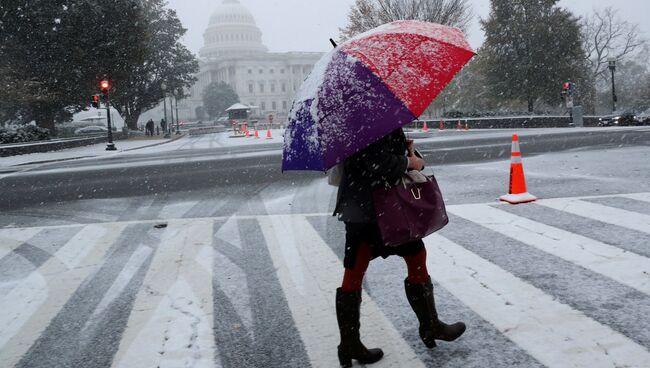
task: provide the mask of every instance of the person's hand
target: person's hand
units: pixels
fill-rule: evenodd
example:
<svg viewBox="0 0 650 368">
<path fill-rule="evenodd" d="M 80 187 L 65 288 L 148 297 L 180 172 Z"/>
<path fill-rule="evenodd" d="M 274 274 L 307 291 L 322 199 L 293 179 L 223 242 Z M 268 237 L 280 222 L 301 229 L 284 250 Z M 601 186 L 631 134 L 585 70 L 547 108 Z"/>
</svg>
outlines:
<svg viewBox="0 0 650 368">
<path fill-rule="evenodd" d="M 414 141 L 411 139 L 407 140 L 406 139 L 407 151 L 408 152 L 407 156 L 412 157 L 410 156 L 414 156 L 414 150 L 413 145 Z"/>
<path fill-rule="evenodd" d="M 411 170 L 415 170 L 422 171 L 426 165 L 425 161 L 421 158 L 417 157 L 414 155 L 409 155 L 408 158 L 408 169 Z"/>
</svg>

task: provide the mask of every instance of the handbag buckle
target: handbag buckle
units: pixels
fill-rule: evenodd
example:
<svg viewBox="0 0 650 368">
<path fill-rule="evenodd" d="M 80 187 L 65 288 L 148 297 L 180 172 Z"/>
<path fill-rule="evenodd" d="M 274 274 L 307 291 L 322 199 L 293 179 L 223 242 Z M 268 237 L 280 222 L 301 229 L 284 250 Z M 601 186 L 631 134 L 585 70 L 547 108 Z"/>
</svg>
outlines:
<svg viewBox="0 0 650 368">
<path fill-rule="evenodd" d="M 421 189 L 419 188 L 412 188 L 411 190 L 412 196 L 413 194 L 414 199 L 419 200 L 421 199 Z M 417 195 L 414 190 L 414 189 L 417 189 Z"/>
</svg>

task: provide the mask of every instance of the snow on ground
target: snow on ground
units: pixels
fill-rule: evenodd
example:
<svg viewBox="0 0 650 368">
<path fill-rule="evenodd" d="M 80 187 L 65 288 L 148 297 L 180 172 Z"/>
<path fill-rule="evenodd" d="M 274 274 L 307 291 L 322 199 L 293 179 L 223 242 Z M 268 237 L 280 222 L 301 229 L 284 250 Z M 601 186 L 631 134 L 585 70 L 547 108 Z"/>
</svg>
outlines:
<svg viewBox="0 0 650 368">
<path fill-rule="evenodd" d="M 168 142 L 169 140 L 162 139 L 157 141 L 151 140 L 137 140 L 115 141 L 116 151 L 106 151 L 106 143 L 97 144 L 49 152 L 36 153 L 6 157 L 0 157 L 0 168 L 44 162 L 67 160 L 81 158 L 116 155 L 126 151 L 139 149 Z"/>
<path fill-rule="evenodd" d="M 406 133 L 408 137 L 416 139 L 418 143 L 425 143 L 450 140 L 457 140 L 465 138 L 472 139 L 503 137 L 507 140 L 515 133 L 522 137 L 541 134 L 566 133 L 580 134 L 588 132 L 599 132 L 608 131 L 650 129 L 650 127 L 612 127 L 610 128 L 582 128 L 578 129 L 558 128 L 524 129 L 470 129 L 470 131 L 450 129 L 442 131 L 431 129 L 427 132 L 415 130 Z M 148 153 L 177 150 L 209 149 L 214 148 L 255 146 L 275 143 L 281 145 L 284 141 L 283 136 L 284 130 L 274 129 L 272 133 L 272 139 L 266 139 L 266 130 L 259 130 L 259 140 L 252 136 L 248 138 L 242 137 L 233 138 L 230 131 L 222 133 L 210 134 L 200 136 L 188 137 L 163 145 L 142 150 L 136 153 Z"/>
<path fill-rule="evenodd" d="M 337 366 L 336 346 L 339 342 L 333 296 L 342 278 L 343 227 L 331 215 L 331 203 L 337 192 L 321 178 L 289 185 L 285 182 L 265 182 L 261 193 L 257 185 L 216 188 L 201 192 L 81 201 L 41 206 L 3 213 L 0 222 L 5 282 L 0 285 L 0 321 L 8 321 L 0 334 L 0 359 L 8 366 L 77 366 L 73 362 L 102 362 L 101 366 L 160 367 L 326 367 Z M 497 203 L 496 198 L 508 189 L 509 160 L 434 167 L 450 212 L 450 225 L 427 239 L 428 269 L 434 279 L 437 308 L 444 322 L 464 321 L 470 326 L 463 337 L 454 343 L 441 343 L 434 351 L 425 348 L 419 339 L 416 319 L 402 291 L 406 268 L 399 257 L 373 260 L 367 274 L 362 307 L 362 334 L 366 345 L 382 347 L 387 356 L 372 367 L 553 367 L 647 367 L 650 360 L 650 286 L 648 282 L 650 225 L 650 146 L 565 151 L 523 158 L 530 191 L 541 198 L 539 202 L 516 206 Z M 24 260 L 28 256 L 41 260 L 37 265 Z M 163 222 L 169 226 L 159 229 L 152 226 Z"/>
<path fill-rule="evenodd" d="M 259 139 L 253 136 L 247 137 L 233 137 L 232 131 L 196 136 L 185 136 L 179 139 L 171 141 L 116 141 L 117 152 L 105 151 L 106 144 L 100 144 L 45 153 L 38 153 L 8 157 L 0 157 L 0 168 L 44 162 L 113 155 L 153 153 L 230 147 L 253 147 L 272 144 L 278 145 L 276 149 L 280 149 L 284 141 L 284 129 L 272 129 L 271 134 L 272 138 L 268 139 L 266 130 L 259 130 Z M 418 143 L 426 143 L 439 141 L 456 140 L 466 137 L 470 139 L 491 138 L 500 136 L 507 140 L 514 132 L 522 137 L 540 134 L 567 133 L 580 134 L 587 132 L 596 132 L 622 130 L 646 130 L 650 127 L 612 127 L 608 128 L 579 128 L 574 129 L 560 128 L 525 129 L 470 129 L 470 131 L 450 129 L 442 131 L 431 129 L 427 132 L 415 130 L 406 133 L 408 137 L 416 139 Z"/>
<path fill-rule="evenodd" d="M 233 131 L 195 136 L 188 136 L 173 142 L 160 146 L 148 148 L 136 153 L 149 153 L 165 151 L 180 150 L 209 149 L 214 148 L 255 146 L 267 144 L 282 144 L 284 141 L 283 134 L 285 129 L 273 129 L 271 132 L 272 139 L 267 139 L 267 130 L 259 130 L 259 138 L 254 138 L 254 132 L 248 137 L 241 136 L 233 137 Z"/>
<path fill-rule="evenodd" d="M 628 130 L 632 131 L 641 130 L 650 130 L 650 127 L 609 127 L 605 128 L 601 127 L 583 128 L 541 128 L 519 129 L 472 129 L 468 130 L 446 129 L 441 131 L 430 127 L 428 132 L 423 132 L 420 130 L 414 130 L 410 132 L 406 132 L 408 137 L 418 140 L 416 142 L 425 143 L 446 140 L 455 140 L 462 136 L 466 136 L 473 139 L 484 138 L 489 138 L 501 136 L 506 137 L 516 133 L 520 137 L 542 134 L 567 133 L 574 134 L 580 134 L 590 132 L 617 131 L 623 131 Z"/>
</svg>

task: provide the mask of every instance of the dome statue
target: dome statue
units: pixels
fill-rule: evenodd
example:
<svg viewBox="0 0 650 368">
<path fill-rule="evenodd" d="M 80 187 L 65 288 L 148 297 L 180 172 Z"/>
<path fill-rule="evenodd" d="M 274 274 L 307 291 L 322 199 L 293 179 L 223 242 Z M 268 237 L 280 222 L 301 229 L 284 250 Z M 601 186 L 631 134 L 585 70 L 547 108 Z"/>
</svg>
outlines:
<svg viewBox="0 0 650 368">
<path fill-rule="evenodd" d="M 269 52 L 262 42 L 262 34 L 260 30 L 257 26 L 254 18 L 251 12 L 237 0 L 224 0 L 222 4 L 215 10 L 210 19 L 209 25 L 204 34 L 204 46 L 200 51 L 200 57 L 209 59 L 221 57 L 229 57 L 235 55 L 262 53 Z"/>
</svg>

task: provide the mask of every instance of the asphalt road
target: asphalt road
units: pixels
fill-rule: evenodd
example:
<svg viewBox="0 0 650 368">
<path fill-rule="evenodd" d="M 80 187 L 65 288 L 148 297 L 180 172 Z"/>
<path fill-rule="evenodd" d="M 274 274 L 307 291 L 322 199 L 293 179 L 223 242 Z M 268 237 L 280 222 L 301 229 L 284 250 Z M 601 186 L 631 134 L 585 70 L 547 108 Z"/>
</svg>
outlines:
<svg viewBox="0 0 650 368">
<path fill-rule="evenodd" d="M 13 188 L 32 202 L 13 199 L 16 204 L 1 211 L 0 222 L 0 364 L 9 367 L 198 367 L 202 368 L 281 367 L 335 367 L 338 338 L 333 302 L 341 278 L 344 237 L 341 224 L 329 214 L 336 194 L 320 174 L 280 174 L 278 152 L 262 146 L 258 156 L 222 149 L 225 158 L 214 157 L 216 152 L 167 152 L 51 164 L 0 179 L 0 186 L 13 181 Z M 428 350 L 419 340 L 416 320 L 403 293 L 404 265 L 398 257 L 373 261 L 367 273 L 362 311 L 362 335 L 366 345 L 383 347 L 386 357 L 373 367 L 444 367 L 459 368 L 512 367 L 643 367 L 650 359 L 650 289 L 646 281 L 650 264 L 650 150 L 647 132 L 628 132 L 621 134 L 586 136 L 575 132 L 565 137 L 521 137 L 529 191 L 542 199 L 539 203 L 520 206 L 499 206 L 494 199 L 507 191 L 510 143 L 502 138 L 474 140 L 457 149 L 451 139 L 421 146 L 432 163 L 444 152 L 448 165 L 433 165 L 450 212 L 451 224 L 427 241 L 428 269 L 435 281 L 438 310 L 444 321 L 464 320 L 470 328 L 459 341 Z"/>
<path fill-rule="evenodd" d="M 157 151 L 115 156 L 108 158 L 78 160 L 15 168 L 16 172 L 0 178 L 0 191 L 4 194 L 0 199 L 0 209 L 14 209 L 33 204 L 60 202 L 85 198 L 111 198 L 194 191 L 219 187 L 234 187 L 251 184 L 298 181 L 307 178 L 323 177 L 320 173 L 281 173 L 281 144 L 263 145 L 221 148 Z M 650 144 L 650 128 L 620 130 L 584 131 L 571 129 L 558 133 L 536 133 L 529 131 L 520 138 L 525 157 L 539 154 L 594 147 L 607 148 Z M 428 164 L 435 166 L 467 162 L 482 162 L 510 157 L 510 138 L 502 133 L 488 134 L 455 134 L 433 142 L 418 143 L 419 150 L 423 153 Z"/>
</svg>

